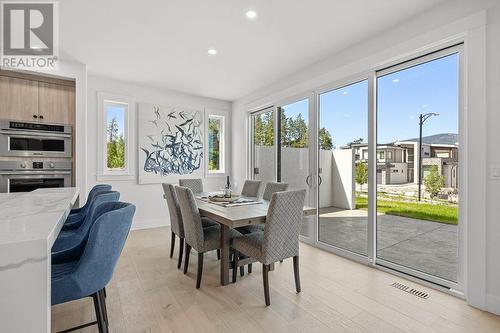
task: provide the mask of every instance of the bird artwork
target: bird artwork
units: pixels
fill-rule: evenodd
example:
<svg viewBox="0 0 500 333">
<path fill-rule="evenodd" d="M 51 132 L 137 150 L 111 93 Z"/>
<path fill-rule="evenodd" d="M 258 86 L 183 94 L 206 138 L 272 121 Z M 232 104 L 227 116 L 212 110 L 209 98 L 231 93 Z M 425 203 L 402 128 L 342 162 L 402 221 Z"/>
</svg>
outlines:
<svg viewBox="0 0 500 333">
<path fill-rule="evenodd" d="M 203 138 L 202 115 L 201 111 L 170 107 L 164 107 L 148 105 L 141 105 L 139 117 L 139 152 L 142 178 L 152 178 L 149 176 L 159 176 L 156 182 L 160 182 L 162 177 L 188 175 L 202 171 L 203 155 Z"/>
</svg>

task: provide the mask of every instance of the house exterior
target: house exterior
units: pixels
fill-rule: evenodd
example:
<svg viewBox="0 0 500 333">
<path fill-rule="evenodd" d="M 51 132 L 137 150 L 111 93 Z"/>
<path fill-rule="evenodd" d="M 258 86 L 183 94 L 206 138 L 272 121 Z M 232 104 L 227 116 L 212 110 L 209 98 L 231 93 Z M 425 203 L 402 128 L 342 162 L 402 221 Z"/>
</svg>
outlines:
<svg viewBox="0 0 500 333">
<path fill-rule="evenodd" d="M 413 140 L 399 141 L 377 146 L 377 184 L 387 185 L 392 184 L 397 184 L 418 183 L 419 167 L 418 142 Z M 432 166 L 436 165 L 440 174 L 444 176 L 445 187 L 452 188 L 458 188 L 458 144 L 422 143 L 422 154 L 423 179 L 430 171 Z M 368 143 L 354 143 L 347 146 L 341 147 L 341 149 L 353 149 L 355 159 L 355 163 L 368 162 Z"/>
</svg>

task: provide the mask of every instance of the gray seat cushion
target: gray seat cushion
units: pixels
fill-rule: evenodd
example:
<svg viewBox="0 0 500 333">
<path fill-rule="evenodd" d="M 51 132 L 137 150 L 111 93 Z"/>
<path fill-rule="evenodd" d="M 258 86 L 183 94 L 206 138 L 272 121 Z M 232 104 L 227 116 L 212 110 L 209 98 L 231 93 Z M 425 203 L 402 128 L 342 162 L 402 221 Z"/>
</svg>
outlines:
<svg viewBox="0 0 500 333">
<path fill-rule="evenodd" d="M 202 225 L 203 228 L 205 228 L 219 225 L 218 223 L 206 217 L 201 217 Z"/>
<path fill-rule="evenodd" d="M 204 241 L 203 248 L 198 250 L 198 252 L 206 252 L 218 249 L 220 249 L 220 224 L 215 226 L 208 227 L 203 229 L 204 236 Z M 241 233 L 233 229 L 229 229 L 230 233 L 228 238 L 232 239 L 235 237 L 241 236 Z"/>
<path fill-rule="evenodd" d="M 250 225 L 236 228 L 240 233 L 245 234 L 256 232 L 263 232 L 264 230 L 264 226 L 263 224 L 260 224 L 256 225 Z"/>
<path fill-rule="evenodd" d="M 262 261 L 263 257 L 262 252 L 262 246 L 264 234 L 263 232 L 255 232 L 253 233 L 245 234 L 237 236 L 232 239 L 232 248 L 246 255 L 259 261 Z"/>
</svg>

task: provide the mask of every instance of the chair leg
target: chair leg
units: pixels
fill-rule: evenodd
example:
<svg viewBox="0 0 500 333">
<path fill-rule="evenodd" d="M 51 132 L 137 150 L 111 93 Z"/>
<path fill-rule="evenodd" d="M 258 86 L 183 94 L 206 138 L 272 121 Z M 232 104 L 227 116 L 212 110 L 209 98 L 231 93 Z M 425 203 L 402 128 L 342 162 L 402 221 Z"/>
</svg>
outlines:
<svg viewBox="0 0 500 333">
<path fill-rule="evenodd" d="M 97 293 L 100 293 L 100 297 L 101 305 L 103 313 L 103 318 L 105 322 L 107 327 L 109 328 L 109 324 L 107 312 L 106 300 L 105 293 L 105 289 L 103 289 Z"/>
<path fill-rule="evenodd" d="M 103 333 L 107 332 L 107 328 L 103 318 L 103 313 L 101 301 L 99 292 L 92 295 L 93 299 L 97 322 L 98 328 L 99 333 Z"/>
<path fill-rule="evenodd" d="M 182 260 L 184 247 L 184 238 L 180 238 L 179 251 L 178 265 L 177 268 L 180 269 L 181 267 Z"/>
<path fill-rule="evenodd" d="M 191 246 L 186 243 L 185 244 L 185 253 L 184 270 L 184 274 L 187 274 L 187 271 L 189 263 L 189 259 L 191 248 Z"/>
<path fill-rule="evenodd" d="M 175 236 L 174 232 L 171 232 L 171 241 L 170 258 L 174 257 L 173 256 L 173 254 L 175 246 Z"/>
<path fill-rule="evenodd" d="M 220 249 L 217 249 L 217 260 L 220 260 L 221 256 L 221 254 Z"/>
<path fill-rule="evenodd" d="M 198 253 L 198 263 L 197 274 L 196 289 L 199 289 L 201 285 L 201 281 L 202 277 L 203 268 L 204 254 L 202 253 Z"/>
<path fill-rule="evenodd" d="M 243 277 L 245 273 L 244 270 L 244 266 L 240 266 L 242 267 L 239 267 L 240 272 L 240 276 Z"/>
<path fill-rule="evenodd" d="M 283 263 L 283 260 L 280 260 L 280 263 Z"/>
<path fill-rule="evenodd" d="M 270 265 L 267 265 L 263 264 L 263 284 L 264 290 L 265 302 L 266 306 L 269 306 L 270 304 L 269 285 L 269 280 L 268 278 Z"/>
<path fill-rule="evenodd" d="M 239 253 L 238 251 L 234 251 L 234 254 L 233 259 L 234 257 L 233 263 L 232 278 L 232 282 L 235 283 L 237 279 L 237 274 L 239 258 Z"/>
<path fill-rule="evenodd" d="M 301 292 L 300 280 L 299 271 L 299 256 L 294 256 L 293 259 L 294 270 L 295 284 L 296 288 L 296 292 L 299 293 Z"/>
<path fill-rule="evenodd" d="M 252 264 L 248 264 L 248 272 L 249 274 L 252 273 Z"/>
</svg>

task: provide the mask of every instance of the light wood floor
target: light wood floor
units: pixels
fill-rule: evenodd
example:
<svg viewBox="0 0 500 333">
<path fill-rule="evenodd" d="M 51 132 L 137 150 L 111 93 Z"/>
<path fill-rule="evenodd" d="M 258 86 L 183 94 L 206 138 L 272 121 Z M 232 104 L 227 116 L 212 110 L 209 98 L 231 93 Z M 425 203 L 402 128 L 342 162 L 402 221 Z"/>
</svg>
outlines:
<svg viewBox="0 0 500 333">
<path fill-rule="evenodd" d="M 112 281 L 106 289 L 111 332 L 386 332 L 500 332 L 500 317 L 471 308 L 462 300 L 389 274 L 351 261 L 304 244 L 300 247 L 302 294 L 295 293 L 291 258 L 281 264 L 277 262 L 275 271 L 270 272 L 271 306 L 265 308 L 262 285 L 261 265 L 254 265 L 253 274 L 247 274 L 236 283 L 225 287 L 219 285 L 218 263 L 214 255 L 206 255 L 202 288 L 195 290 L 196 258 L 193 251 L 187 276 L 176 268 L 177 258 L 177 244 L 173 260 L 168 257 L 170 233 L 168 228 L 133 231 L 130 235 Z M 52 307 L 52 331 L 58 331 L 93 320 L 94 312 L 91 300 L 87 299 Z M 430 298 L 426 300 L 405 293 L 390 286 L 395 281 L 414 286 L 430 294 Z M 95 326 L 81 332 L 98 332 Z"/>
</svg>

